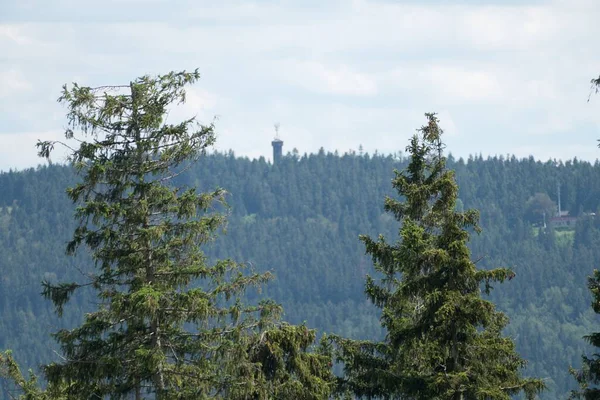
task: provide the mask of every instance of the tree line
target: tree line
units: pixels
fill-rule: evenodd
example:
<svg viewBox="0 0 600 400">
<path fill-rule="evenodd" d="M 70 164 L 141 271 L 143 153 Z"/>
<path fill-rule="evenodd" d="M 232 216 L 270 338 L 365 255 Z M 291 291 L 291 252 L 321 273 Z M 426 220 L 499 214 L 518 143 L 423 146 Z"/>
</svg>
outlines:
<svg viewBox="0 0 600 400">
<path fill-rule="evenodd" d="M 427 123 L 410 141 L 403 171 L 396 171 L 392 181 L 396 197 L 386 197 L 384 215 L 377 208 L 362 218 L 379 220 L 386 233 L 399 229 L 400 241 L 389 244 L 385 237 L 361 236 L 377 272 L 366 280 L 366 296 L 380 312 L 379 338 L 369 340 L 333 335 L 316 342 L 316 332 L 305 325 L 282 322 L 282 306 L 249 292 L 272 279 L 269 273 L 254 270 L 252 263 L 235 262 L 225 243 L 214 239 L 225 222 L 226 194 L 221 188 L 197 191 L 185 170 L 202 167 L 205 151 L 214 141 L 214 126 L 197 125 L 193 119 L 175 125 L 162 122 L 168 105 L 185 100 L 185 86 L 198 80 L 198 71 L 139 78 L 128 85 L 98 88 L 65 87 L 61 99 L 69 108 L 67 140 L 83 133 L 69 160 L 83 180 L 68 190 L 69 197 L 77 205 L 74 232 L 66 250 L 73 255 L 80 246 L 88 247 L 90 259 L 77 255 L 91 266 L 80 271 L 83 281 L 61 282 L 49 273 L 42 290 L 60 316 L 71 298 L 82 292 L 95 297 L 95 306 L 78 326 L 59 330 L 53 334 L 60 346 L 61 359 L 41 368 L 48 387 L 41 389 L 34 376 L 24 378 L 10 353 L 3 356 L 3 371 L 23 392 L 23 398 L 144 398 L 321 398 L 355 396 L 367 398 L 460 399 L 504 399 L 521 392 L 531 399 L 546 386 L 541 379 L 523 378 L 524 359 L 517 353 L 513 340 L 505 334 L 507 319 L 481 292 L 490 293 L 494 281 L 519 280 L 518 268 L 478 268 L 466 246 L 471 234 L 479 230 L 479 212 L 463 207 L 476 203 L 478 186 L 459 192 L 455 176 L 466 163 L 443 156 L 442 132 L 434 114 L 427 114 Z M 288 198 L 279 166 L 271 169 L 274 186 L 281 189 L 276 198 L 266 198 L 259 179 L 249 183 L 242 203 L 233 201 L 233 211 L 245 215 L 228 229 L 247 237 L 255 234 L 257 214 L 274 226 L 287 224 L 277 213 L 277 200 Z M 322 213 L 318 219 L 300 205 L 297 213 L 323 232 L 347 232 L 344 198 L 328 198 L 318 186 L 303 188 L 297 181 L 302 196 L 314 196 Z M 521 208 L 500 216 L 491 215 L 481 225 L 505 225 L 507 233 L 533 238 L 550 249 L 562 247 L 553 230 L 532 232 L 522 219 Z M 2 207 L 8 226 L 21 206 L 15 203 Z M 593 376 L 593 367 L 573 372 L 584 386 Z M 41 156 L 49 156 L 55 143 L 40 143 Z M 320 153 L 313 164 L 322 169 L 327 157 Z M 282 160 L 295 168 L 299 160 L 293 155 Z M 566 198 L 566 204 L 588 207 L 585 202 Z M 338 362 L 344 371 L 336 377 L 332 368 Z M 364 162 L 368 158 L 349 156 L 352 162 Z M 203 251 L 213 243 L 213 258 Z M 260 160 L 252 166 L 265 169 Z M 498 160 L 510 166 L 514 160 Z M 334 276 L 330 290 L 336 292 Z M 202 185 L 214 184 L 207 178 Z"/>
</svg>

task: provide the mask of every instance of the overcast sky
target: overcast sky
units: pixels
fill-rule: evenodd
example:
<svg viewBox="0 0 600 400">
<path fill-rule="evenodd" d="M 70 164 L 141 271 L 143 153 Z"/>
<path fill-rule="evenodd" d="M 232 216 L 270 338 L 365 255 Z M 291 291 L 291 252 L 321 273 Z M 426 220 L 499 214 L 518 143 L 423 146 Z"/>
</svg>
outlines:
<svg viewBox="0 0 600 400">
<path fill-rule="evenodd" d="M 600 74 L 600 52 L 598 47 L 600 7 L 599 0 L 515 1 L 506 0 L 420 1 L 310 0 L 276 1 L 110 0 L 0 0 L 0 171 L 37 165 L 34 142 L 63 137 L 65 109 L 56 102 L 62 84 L 75 81 L 86 86 L 126 83 L 140 75 L 199 68 L 203 78 L 189 92 L 188 103 L 169 118 L 193 115 L 208 123 L 217 115 L 218 149 L 233 149 L 237 155 L 270 157 L 274 122 L 279 122 L 285 153 L 295 147 L 302 153 L 320 149 L 343 152 L 363 146 L 366 151 L 389 153 L 404 150 L 409 136 L 424 122 L 424 112 L 438 111 L 449 151 L 458 156 L 514 154 L 521 157 L 595 160 L 600 154 L 595 142 L 600 136 L 600 95 L 590 96 L 590 80 Z"/>
</svg>

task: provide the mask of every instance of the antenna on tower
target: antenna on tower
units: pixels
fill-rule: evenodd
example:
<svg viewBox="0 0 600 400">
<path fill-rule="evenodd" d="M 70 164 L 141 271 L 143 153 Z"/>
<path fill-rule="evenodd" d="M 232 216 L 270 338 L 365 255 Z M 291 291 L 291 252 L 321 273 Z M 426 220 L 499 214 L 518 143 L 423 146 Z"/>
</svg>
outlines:
<svg viewBox="0 0 600 400">
<path fill-rule="evenodd" d="M 562 216 L 561 203 L 561 199 L 560 182 L 557 183 L 558 202 L 558 217 L 560 217 Z"/>
<path fill-rule="evenodd" d="M 278 122 L 274 124 L 275 131 L 276 133 L 275 138 L 278 139 L 279 139 L 279 133 L 280 123 Z"/>
</svg>

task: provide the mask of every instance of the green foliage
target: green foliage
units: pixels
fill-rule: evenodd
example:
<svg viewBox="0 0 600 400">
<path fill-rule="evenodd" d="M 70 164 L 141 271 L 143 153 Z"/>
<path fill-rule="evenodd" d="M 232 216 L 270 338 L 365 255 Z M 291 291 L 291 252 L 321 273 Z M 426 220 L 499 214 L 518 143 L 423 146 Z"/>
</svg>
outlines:
<svg viewBox="0 0 600 400">
<path fill-rule="evenodd" d="M 219 188 L 199 194 L 192 188 L 174 185 L 174 180 L 214 142 L 213 125 L 203 126 L 190 119 L 177 124 L 166 124 L 165 117 L 170 104 L 185 102 L 185 86 L 196 81 L 200 75 L 195 71 L 140 78 L 125 86 L 87 87 L 65 87 L 59 100 L 67 105 L 69 126 L 65 135 L 68 140 L 76 139 L 80 146 L 73 150 L 69 160 L 84 180 L 67 190 L 68 197 L 76 204 L 77 225 L 66 252 L 73 256 L 81 246 L 89 247 L 95 268 L 85 269 L 86 282 L 43 283 L 43 295 L 51 300 L 60 316 L 74 293 L 87 286 L 96 292 L 98 308 L 85 314 L 84 322 L 76 328 L 59 330 L 54 335 L 62 350 L 62 361 L 43 366 L 50 391 L 63 390 L 67 398 L 140 398 L 147 394 L 156 399 L 200 399 L 204 398 L 257 399 L 283 398 L 298 391 L 298 387 L 309 387 L 302 399 L 328 398 L 332 379 L 330 362 L 325 355 L 306 353 L 315 340 L 315 333 L 306 328 L 278 324 L 281 307 L 270 301 L 262 301 L 256 306 L 244 305 L 241 296 L 251 287 L 259 287 L 272 277 L 269 273 L 244 272 L 245 266 L 228 259 L 209 262 L 202 249 L 224 224 L 225 191 Z M 36 380 L 24 381 L 13 368 L 10 377 L 27 392 Z M 49 157 L 56 142 L 39 142 L 40 156 Z M 85 136 L 76 138 L 76 130 Z"/>
<path fill-rule="evenodd" d="M 282 304 L 287 322 L 311 327 L 348 338 L 378 340 L 384 338 L 377 309 L 363 296 L 365 274 L 373 268 L 357 235 L 396 237 L 398 230 L 394 216 L 383 211 L 382 197 L 395 194 L 390 185 L 394 169 L 405 169 L 408 161 L 400 155 L 344 154 L 323 153 L 283 157 L 276 169 L 263 159 L 250 159 L 227 152 L 212 152 L 196 160 L 188 170 L 173 179 L 173 186 L 198 187 L 201 192 L 212 192 L 216 186 L 227 188 L 228 212 L 227 233 L 204 245 L 208 262 L 229 258 L 242 261 L 259 272 L 271 272 L 276 278 L 259 293 L 251 289 L 245 293 L 246 303 L 255 304 L 266 296 Z M 586 287 L 587 277 L 600 261 L 600 218 L 580 218 L 574 231 L 561 232 L 548 229 L 541 235 L 524 219 L 526 201 L 536 193 L 547 193 L 556 202 L 556 183 L 561 182 L 562 208 L 572 215 L 600 210 L 600 165 L 577 160 L 540 162 L 532 158 L 471 156 L 465 159 L 448 156 L 447 167 L 455 172 L 464 209 L 478 208 L 483 234 L 470 236 L 469 247 L 478 268 L 487 269 L 498 265 L 509 266 L 517 277 L 493 288 L 488 298 L 511 318 L 503 333 L 515 340 L 517 352 L 529 361 L 524 374 L 543 377 L 548 389 L 539 395 L 542 400 L 565 399 L 578 384 L 568 373 L 569 364 L 579 369 L 582 354 L 594 353 L 582 337 L 597 330 L 598 317 L 589 306 L 592 297 Z M 65 257 L 63 248 L 77 226 L 72 217 L 73 208 L 63 189 L 79 182 L 73 168 L 54 163 L 37 169 L 0 172 L 0 349 L 11 348 L 24 371 L 31 368 L 40 375 L 39 365 L 62 360 L 53 352 L 61 350 L 45 332 L 80 326 L 84 314 L 95 311 L 97 300 L 92 286 L 75 290 L 60 319 L 56 317 L 52 306 L 39 295 L 41 279 L 53 283 L 78 281 L 93 271 L 88 251 Z M 0 399 L 9 399 L 0 382 Z"/>
<path fill-rule="evenodd" d="M 393 214 L 401 224 L 399 242 L 390 245 L 381 234 L 376 241 L 365 235 L 361 236 L 368 254 L 372 256 L 376 271 L 382 276 L 381 283 L 368 275 L 365 291 L 370 300 L 382 310 L 381 323 L 387 334 L 382 342 L 354 341 L 337 337 L 332 340 L 339 346 L 338 360 L 344 364 L 345 376 L 341 381 L 342 387 L 362 398 L 456 399 L 506 399 L 522 391 L 530 400 L 545 387 L 541 380 L 521 378 L 520 371 L 526 364 L 516 352 L 513 340 L 501 336 L 508 319 L 491 302 L 481 298 L 480 285 L 489 293 L 492 282 L 501 282 L 515 275 L 508 269 L 478 270 L 471 260 L 467 244 L 470 229 L 479 232 L 477 224 L 479 213 L 473 210 L 455 211 L 458 190 L 453 171 L 446 169 L 446 161 L 442 154 L 441 130 L 434 114 L 426 114 L 429 122 L 412 138 L 408 148 L 410 163 L 404 172 L 396 172 L 392 184 L 404 201 L 386 197 L 385 210 Z"/>
<path fill-rule="evenodd" d="M 269 329 L 254 337 L 255 341 L 249 345 L 250 360 L 259 364 L 261 369 L 261 375 L 266 381 L 266 387 L 263 398 L 284 400 L 288 399 L 315 400 L 329 398 L 333 387 L 333 376 L 331 372 L 332 365 L 330 356 L 325 349 L 320 349 L 317 353 L 308 351 L 315 341 L 316 337 L 316 331 L 307 329 L 304 325 L 297 326 L 285 324 Z M 247 395 L 242 393 L 239 399 L 248 399 Z"/>
<path fill-rule="evenodd" d="M 526 208 L 526 219 L 532 223 L 541 224 L 553 217 L 557 214 L 557 206 L 546 193 L 536 193 L 535 195 L 529 198 L 525 206 Z"/>
<path fill-rule="evenodd" d="M 7 351 L 3 354 L 0 354 L 0 377 L 8 380 L 14 384 L 15 388 L 9 390 L 12 399 L 27 400 L 63 400 L 67 399 L 66 394 L 66 387 L 51 387 L 46 390 L 41 389 L 36 375 L 30 369 L 28 378 L 24 377 L 17 363 L 12 356 L 11 351 Z M 19 395 L 11 394 L 19 392 Z"/>
<path fill-rule="evenodd" d="M 579 370 L 571 368 L 570 372 L 575 378 L 580 386 L 580 390 L 576 390 L 572 391 L 570 399 L 580 399 L 593 400 L 600 399 L 600 389 L 597 387 L 600 382 L 600 354 L 595 353 L 590 357 L 582 356 L 583 366 Z M 593 297 L 592 304 L 592 308 L 595 313 L 600 314 L 600 271 L 595 269 L 592 276 L 588 277 L 588 287 Z M 600 347 L 600 333 L 594 332 L 584 337 L 590 344 L 596 348 Z"/>
</svg>

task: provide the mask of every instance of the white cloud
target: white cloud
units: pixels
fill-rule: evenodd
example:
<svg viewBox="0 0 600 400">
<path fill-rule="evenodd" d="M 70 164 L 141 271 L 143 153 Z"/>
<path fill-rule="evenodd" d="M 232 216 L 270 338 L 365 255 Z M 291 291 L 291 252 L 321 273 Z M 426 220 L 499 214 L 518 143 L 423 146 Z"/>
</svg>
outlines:
<svg viewBox="0 0 600 400">
<path fill-rule="evenodd" d="M 331 66 L 318 62 L 287 61 L 279 66 L 276 70 L 276 75 L 279 75 L 290 84 L 304 88 L 313 92 L 333 95 L 368 96 L 375 95 L 378 91 L 376 82 L 369 75 L 354 70 L 347 65 Z"/>
<path fill-rule="evenodd" d="M 503 95 L 503 90 L 501 85 L 493 71 L 477 70 L 470 70 L 465 68 L 440 65 L 434 65 L 425 68 L 423 71 L 419 72 L 419 77 L 424 81 L 429 80 L 431 83 L 430 91 L 441 97 L 446 102 L 465 102 L 488 101 L 497 102 Z"/>
<path fill-rule="evenodd" d="M 24 91 L 29 91 L 33 88 L 31 82 L 27 80 L 21 72 L 15 69 L 11 69 L 4 71 L 0 70 L 0 98 L 6 97 L 10 97 L 16 94 L 19 94 Z"/>
<path fill-rule="evenodd" d="M 23 29 L 16 25 L 2 24 L 0 27 L 0 44 L 4 43 L 11 42 L 18 45 L 26 45 L 31 44 L 32 40 L 24 33 Z"/>
<path fill-rule="evenodd" d="M 62 131 L 44 131 L 42 132 L 25 132 L 0 134 L 0 160 L 2 160 L 0 164 L 0 171 L 6 171 L 11 168 L 16 169 L 23 169 L 47 162 L 37 156 L 37 152 L 36 143 L 40 140 L 56 141 L 65 139 Z M 68 153 L 66 149 L 57 145 L 51 156 L 52 161 L 58 163 L 62 163 L 66 161 L 66 157 Z"/>
<path fill-rule="evenodd" d="M 442 110 L 438 113 L 438 117 L 440 120 L 440 125 L 444 132 L 446 138 L 451 138 L 459 136 L 460 132 L 455 122 L 451 112 L 447 110 Z"/>
<path fill-rule="evenodd" d="M 206 124 L 211 122 L 216 116 L 218 107 L 225 107 L 227 103 L 224 99 L 220 98 L 215 94 L 197 87 L 191 87 L 186 90 L 186 102 L 181 105 L 173 105 L 170 110 L 167 122 L 172 123 L 176 123 L 195 116 L 198 122 Z"/>
<path fill-rule="evenodd" d="M 189 93 L 187 105 L 172 111 L 169 120 L 196 114 L 203 123 L 218 115 L 219 148 L 234 148 L 239 155 L 269 155 L 274 122 L 280 121 L 286 148 L 298 147 L 302 151 L 313 151 L 322 146 L 342 151 L 362 144 L 367 150 L 394 151 L 405 147 L 407 137 L 422 124 L 424 111 L 438 111 L 448 138 L 448 149 L 454 154 L 510 152 L 514 148 L 546 156 L 546 149 L 582 149 L 582 157 L 596 158 L 594 139 L 600 126 L 599 101 L 586 103 L 590 79 L 600 73 L 596 39 L 600 33 L 600 25 L 596 23 L 600 2 L 592 0 L 565 0 L 525 5 L 497 1 L 495 6 L 466 1 L 457 3 L 342 1 L 320 3 L 223 1 L 216 3 L 183 1 L 155 1 L 135 15 L 127 18 L 107 12 L 117 0 L 105 7 L 98 1 L 74 8 L 75 0 L 66 0 L 52 7 L 30 0 L 28 12 L 16 6 L 11 8 L 18 23 L 0 25 L 0 53 L 6 57 L 0 67 L 0 132 L 10 133 L 60 130 L 64 122 L 64 110 L 54 103 L 62 83 L 74 81 L 94 85 L 126 82 L 139 75 L 199 67 L 203 78 Z M 125 11 L 140 6 L 135 1 L 119 2 Z M 20 157 L 5 156 L 0 167 L 7 165 Z M 587 142 L 594 151 L 584 151 Z"/>
<path fill-rule="evenodd" d="M 457 26 L 460 38 L 470 43 L 478 49 L 483 51 L 526 50 L 535 45 L 546 44 L 559 34 L 560 29 L 558 16 L 553 9 L 547 6 L 511 7 L 493 6 L 495 7 L 483 7 L 471 10 L 465 10 L 461 17 L 461 23 Z"/>
</svg>

